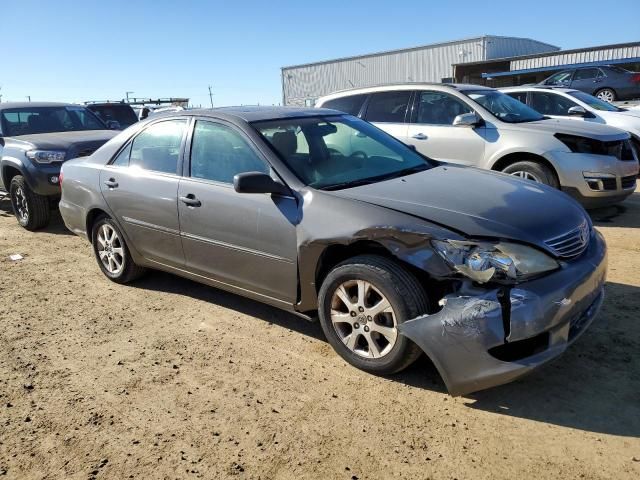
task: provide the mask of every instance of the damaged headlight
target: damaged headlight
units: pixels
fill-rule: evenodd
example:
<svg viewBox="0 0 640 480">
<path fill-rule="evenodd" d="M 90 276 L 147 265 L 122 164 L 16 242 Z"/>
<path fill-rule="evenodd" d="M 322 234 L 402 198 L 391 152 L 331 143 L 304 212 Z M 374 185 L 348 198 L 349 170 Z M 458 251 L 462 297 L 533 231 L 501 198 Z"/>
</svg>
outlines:
<svg viewBox="0 0 640 480">
<path fill-rule="evenodd" d="M 530 247 L 516 243 L 500 242 L 496 243 L 452 240 L 438 241 L 434 240 L 432 243 L 437 251 L 454 270 L 479 283 L 502 280 L 517 282 L 539 274 L 559 268 L 559 264 L 554 259 L 542 252 Z"/>
</svg>

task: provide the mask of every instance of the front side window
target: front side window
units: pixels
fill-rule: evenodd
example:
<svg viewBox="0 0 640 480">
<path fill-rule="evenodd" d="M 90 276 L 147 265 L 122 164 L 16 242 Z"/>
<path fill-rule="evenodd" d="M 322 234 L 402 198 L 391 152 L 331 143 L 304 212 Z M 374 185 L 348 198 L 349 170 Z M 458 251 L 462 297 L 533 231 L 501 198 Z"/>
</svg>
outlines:
<svg viewBox="0 0 640 480">
<path fill-rule="evenodd" d="M 333 99 L 328 101 L 323 104 L 323 108 L 333 109 L 355 116 L 357 116 L 366 98 L 366 94 L 361 94 L 359 95 L 355 95 Z"/>
<path fill-rule="evenodd" d="M 394 138 L 368 123 L 350 116 L 321 116 L 296 119 L 286 119 L 252 123 L 254 127 L 273 148 L 296 176 L 305 184 L 318 189 L 336 190 L 376 182 L 425 170 L 431 167 L 432 163 Z"/>
<path fill-rule="evenodd" d="M 207 121 L 197 121 L 192 139 L 190 177 L 232 184 L 235 174 L 249 172 L 256 172 L 269 173 L 269 168 L 257 155 L 238 131 L 224 125 Z"/>
<path fill-rule="evenodd" d="M 621 109 L 609 103 L 598 98 L 588 94 L 581 91 L 572 91 L 567 94 L 585 103 L 596 110 L 616 112 L 622 111 Z"/>
<path fill-rule="evenodd" d="M 565 84 L 570 83 L 573 71 L 564 71 L 553 75 L 546 80 L 544 84 L 551 85 Z"/>
<path fill-rule="evenodd" d="M 475 102 L 483 107 L 500 120 L 509 123 L 519 123 L 543 120 L 545 117 L 528 106 L 499 91 L 486 89 L 487 90 L 465 90 L 462 92 Z"/>
<path fill-rule="evenodd" d="M 165 173 L 176 174 L 182 139 L 186 129 L 187 123 L 186 119 L 172 120 L 159 122 L 151 125 L 134 138 L 131 148 L 129 166 L 147 170 Z"/>
<path fill-rule="evenodd" d="M 599 69 L 595 68 L 589 68 L 585 69 L 577 69 L 573 81 L 580 80 L 594 79 L 598 76 L 599 72 Z"/>
<path fill-rule="evenodd" d="M 531 107 L 538 112 L 544 115 L 557 116 L 569 116 L 568 110 L 572 107 L 578 106 L 578 104 L 560 95 L 549 92 L 531 92 Z"/>
<path fill-rule="evenodd" d="M 424 91 L 420 93 L 417 111 L 416 123 L 422 124 L 443 125 L 452 125 L 457 116 L 466 113 L 473 113 L 473 110 L 467 104 L 451 95 L 443 92 L 431 91 Z"/>
<path fill-rule="evenodd" d="M 406 111 L 411 97 L 411 91 L 404 91 L 381 92 L 372 94 L 366 112 L 365 119 L 370 122 L 404 123 Z"/>
<path fill-rule="evenodd" d="M 99 130 L 106 129 L 106 125 L 91 112 L 82 106 L 57 106 L 53 107 L 30 107 L 6 109 L 2 110 L 0 120 L 4 136 L 15 136 L 57 132 L 92 130 Z"/>
</svg>

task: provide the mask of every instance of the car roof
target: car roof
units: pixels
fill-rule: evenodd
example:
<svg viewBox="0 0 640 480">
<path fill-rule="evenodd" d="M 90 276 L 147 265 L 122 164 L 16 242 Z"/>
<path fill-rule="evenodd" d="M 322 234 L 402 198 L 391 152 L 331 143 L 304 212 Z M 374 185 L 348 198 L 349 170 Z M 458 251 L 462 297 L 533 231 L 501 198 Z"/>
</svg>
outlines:
<svg viewBox="0 0 640 480">
<path fill-rule="evenodd" d="M 471 84 L 453 83 L 421 82 L 403 82 L 401 83 L 389 83 L 341 90 L 333 92 L 322 97 L 322 99 L 347 96 L 354 94 L 365 93 L 374 93 L 377 91 L 388 91 L 396 89 L 407 90 L 437 87 L 435 88 L 451 89 L 459 91 L 476 90 L 495 90 L 494 88 L 478 85 Z"/>
<path fill-rule="evenodd" d="M 558 86 L 536 85 L 527 85 L 525 86 L 516 86 L 500 88 L 499 90 L 503 91 L 532 90 L 552 90 L 561 92 L 566 93 L 579 91 L 576 89 Z"/>
<path fill-rule="evenodd" d="M 0 110 L 19 108 L 29 108 L 52 107 L 64 107 L 71 106 L 78 107 L 82 105 L 68 103 L 52 102 L 4 102 L 0 104 Z"/>
<path fill-rule="evenodd" d="M 225 116 L 240 119 L 246 122 L 251 122 L 291 118 L 308 117 L 316 117 L 322 115 L 344 115 L 344 113 L 335 110 L 304 107 L 261 106 L 239 106 L 237 107 L 221 107 L 210 109 L 187 110 L 180 112 L 170 112 L 175 115 L 177 113 L 182 115 L 197 116 L 206 116 L 224 118 Z"/>
</svg>

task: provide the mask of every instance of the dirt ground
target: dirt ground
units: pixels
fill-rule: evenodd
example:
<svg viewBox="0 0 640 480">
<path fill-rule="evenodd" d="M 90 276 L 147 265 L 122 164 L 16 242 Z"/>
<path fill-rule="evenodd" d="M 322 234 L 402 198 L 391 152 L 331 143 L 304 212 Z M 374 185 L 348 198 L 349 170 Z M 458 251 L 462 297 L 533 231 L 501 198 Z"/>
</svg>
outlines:
<svg viewBox="0 0 640 480">
<path fill-rule="evenodd" d="M 379 378 L 347 366 L 325 342 L 319 326 L 270 307 L 164 273 L 153 273 L 131 286 L 114 285 L 101 275 L 87 242 L 67 232 L 58 216 L 46 230 L 31 234 L 18 227 L 7 200 L 0 201 L 0 478 L 118 479 L 123 478 L 352 479 L 636 479 L 640 478 L 640 194 L 639 190 L 622 205 L 591 213 L 608 242 L 610 267 L 604 309 L 590 330 L 558 360 L 515 383 L 460 398 L 448 397 L 434 368 L 424 358 L 404 373 L 392 378 Z M 22 253 L 24 260 L 11 262 L 7 256 Z"/>
</svg>

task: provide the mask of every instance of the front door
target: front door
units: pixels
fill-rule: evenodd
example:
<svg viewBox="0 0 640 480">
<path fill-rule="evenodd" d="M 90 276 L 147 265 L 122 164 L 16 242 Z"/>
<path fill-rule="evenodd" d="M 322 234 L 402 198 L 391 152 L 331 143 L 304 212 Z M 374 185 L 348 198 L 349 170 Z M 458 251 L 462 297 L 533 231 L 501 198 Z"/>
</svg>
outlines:
<svg viewBox="0 0 640 480">
<path fill-rule="evenodd" d="M 109 207 L 137 251 L 147 259 L 172 266 L 184 266 L 184 258 L 179 229 L 177 202 L 179 179 L 179 160 L 188 122 L 185 118 L 156 122 L 141 131 L 100 173 L 100 183 L 103 195 Z"/>
<path fill-rule="evenodd" d="M 429 157 L 442 161 L 473 166 L 479 164 L 483 159 L 485 146 L 484 127 L 472 127 L 453 126 L 453 122 L 456 116 L 466 113 L 473 113 L 474 111 L 466 102 L 448 93 L 440 91 L 420 91 L 417 95 L 414 113 L 409 124 L 407 134 L 408 138 L 407 143 L 415 146 L 417 151 Z"/>
<path fill-rule="evenodd" d="M 243 132 L 230 125 L 206 120 L 196 120 L 191 142 L 189 173 L 180 182 L 178 194 L 180 225 L 187 266 L 190 271 L 236 288 L 244 289 L 291 304 L 295 303 L 297 295 L 297 253 L 296 226 L 298 222 L 298 205 L 293 197 L 270 194 L 239 194 L 233 188 L 233 176 L 239 173 L 254 171 L 270 173 L 270 168 Z"/>
</svg>

